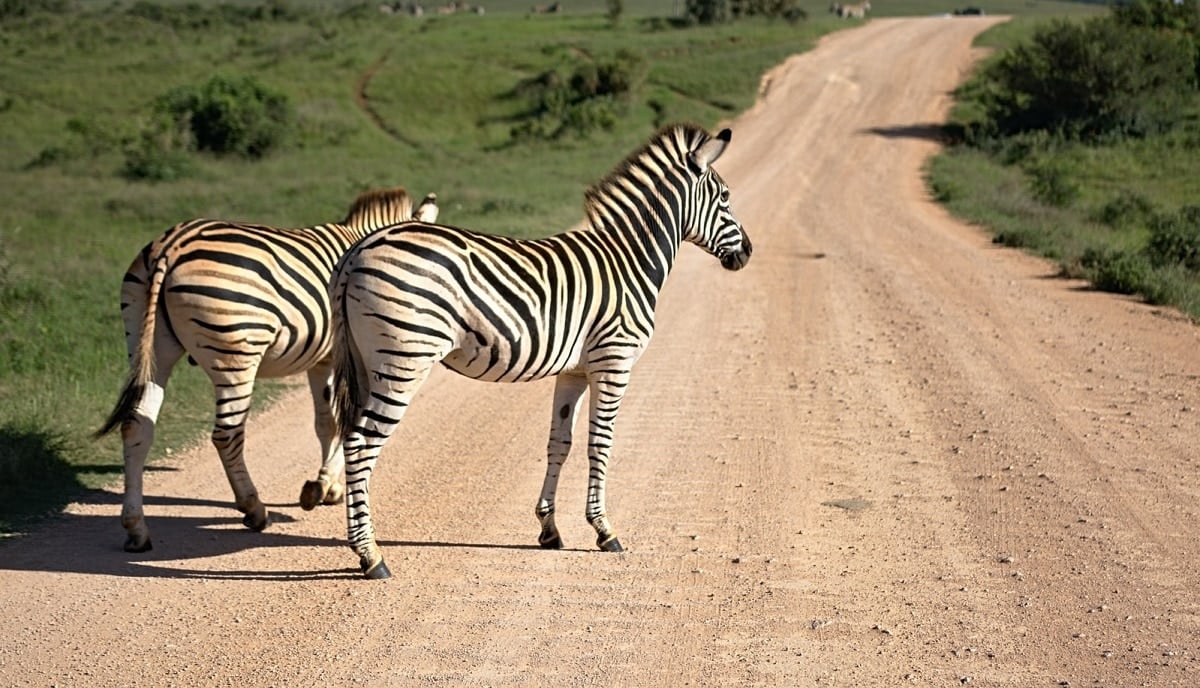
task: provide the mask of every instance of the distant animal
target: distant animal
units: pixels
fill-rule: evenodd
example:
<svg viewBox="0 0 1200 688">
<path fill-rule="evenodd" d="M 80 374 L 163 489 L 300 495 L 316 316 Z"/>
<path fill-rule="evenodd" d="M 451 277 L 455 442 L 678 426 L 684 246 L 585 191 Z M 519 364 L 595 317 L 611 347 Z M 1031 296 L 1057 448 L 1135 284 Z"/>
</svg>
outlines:
<svg viewBox="0 0 1200 688">
<path fill-rule="evenodd" d="M 563 547 L 554 518 L 558 477 L 569 450 L 584 391 L 590 392 L 587 451 L 590 466 L 585 516 L 597 533 L 597 547 L 610 552 L 623 550 L 606 514 L 605 489 L 615 419 L 633 367 L 651 339 L 656 301 L 683 241 L 695 244 L 716 257 L 727 270 L 740 270 L 751 257 L 751 240 L 731 212 L 728 187 L 712 166 L 732 139 L 728 128 L 713 136 L 695 125 L 677 124 L 663 129 L 585 194 L 586 227 L 542 239 L 526 241 L 415 221 L 384 230 L 355 245 L 339 263 L 330 286 L 334 328 L 334 414 L 344 448 L 349 541 L 367 578 L 390 577 L 374 537 L 368 488 L 372 469 L 420 386 L 438 363 L 468 377 L 492 382 L 518 382 L 556 376 L 545 479 L 535 511 L 542 528 L 537 542 L 546 549 Z"/>
<path fill-rule="evenodd" d="M 321 444 L 322 464 L 318 477 L 326 504 L 342 499 L 342 447 L 335 440 L 330 408 L 330 307 L 327 288 L 335 263 L 350 246 L 373 231 L 414 217 L 412 200 L 403 188 L 365 192 L 357 198 L 343 221 L 298 229 L 282 229 L 256 224 L 200 219 L 180 223 L 144 247 L 127 270 L 120 292 L 130 370 L 116 406 L 95 436 L 100 437 L 120 426 L 124 449 L 125 489 L 121 520 L 127 532 L 125 551 L 140 552 L 152 549 L 151 535 L 144 519 L 142 476 L 168 379 L 176 362 L 184 356 L 204 370 L 213 383 L 216 405 L 213 440 L 247 527 L 259 531 L 268 525 L 268 514 L 247 471 L 243 454 L 245 423 L 256 378 L 307 373 L 315 411 L 315 429 Z M 423 221 L 437 220 L 436 195 L 428 195 L 414 214 Z M 317 502 L 302 497 L 303 507 L 312 508 Z"/>
<path fill-rule="evenodd" d="M 838 15 L 843 18 L 853 18 L 864 19 L 871 8 L 870 0 L 865 0 L 862 2 L 851 5 L 840 5 Z"/>
<path fill-rule="evenodd" d="M 530 10 L 530 14 L 556 14 L 561 12 L 562 7 L 561 2 L 555 2 L 550 4 L 533 6 Z"/>
</svg>

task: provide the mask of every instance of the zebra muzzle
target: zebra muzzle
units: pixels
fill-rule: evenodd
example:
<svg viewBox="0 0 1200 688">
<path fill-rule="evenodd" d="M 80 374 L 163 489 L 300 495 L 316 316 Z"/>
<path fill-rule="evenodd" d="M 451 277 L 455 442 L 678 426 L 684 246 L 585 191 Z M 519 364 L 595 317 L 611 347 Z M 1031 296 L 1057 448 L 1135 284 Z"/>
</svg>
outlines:
<svg viewBox="0 0 1200 688">
<path fill-rule="evenodd" d="M 725 254 L 720 258 L 720 262 L 725 269 L 734 271 L 742 269 L 748 262 L 753 250 L 752 244 L 747 234 L 743 230 L 741 238 L 741 245 L 739 249 Z"/>
</svg>

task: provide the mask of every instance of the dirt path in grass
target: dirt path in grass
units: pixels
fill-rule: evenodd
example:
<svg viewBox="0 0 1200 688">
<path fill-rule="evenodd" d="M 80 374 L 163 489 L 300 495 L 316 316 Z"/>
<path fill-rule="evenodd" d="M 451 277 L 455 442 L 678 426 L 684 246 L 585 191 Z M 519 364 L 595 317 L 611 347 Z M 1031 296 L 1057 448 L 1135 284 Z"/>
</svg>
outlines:
<svg viewBox="0 0 1200 688">
<path fill-rule="evenodd" d="M 361 580 L 345 538 L 342 508 L 302 512 L 296 503 L 299 486 L 316 468 L 309 404 L 300 390 L 251 425 L 249 463 L 275 519 L 263 534 L 242 529 L 212 449 L 200 447 L 147 476 L 148 512 L 156 549 L 144 556 L 122 553 L 118 496 L 78 505 L 35 535 L 0 546 L 0 684 L 27 686 L 405 686 L 409 685 L 864 686 L 1196 686 L 1200 672 L 1200 328 L 1146 306 L 1055 278 L 1052 265 L 991 245 L 983 233 L 954 221 L 925 197 L 919 168 L 937 146 L 931 133 L 973 58 L 970 42 L 993 18 L 876 19 L 776 68 L 764 101 L 733 122 L 734 140 L 719 167 L 757 250 L 747 270 L 729 274 L 695 248 L 687 246 L 660 302 L 657 338 L 638 367 L 620 421 L 610 484 L 610 511 L 628 553 L 594 552 L 592 532 L 582 519 L 586 462 L 574 456 L 563 479 L 560 525 L 569 550 L 538 551 L 533 508 L 541 478 L 552 383 L 488 386 L 439 372 L 423 390 L 375 474 L 376 525 L 394 577 L 385 583 Z"/>
</svg>

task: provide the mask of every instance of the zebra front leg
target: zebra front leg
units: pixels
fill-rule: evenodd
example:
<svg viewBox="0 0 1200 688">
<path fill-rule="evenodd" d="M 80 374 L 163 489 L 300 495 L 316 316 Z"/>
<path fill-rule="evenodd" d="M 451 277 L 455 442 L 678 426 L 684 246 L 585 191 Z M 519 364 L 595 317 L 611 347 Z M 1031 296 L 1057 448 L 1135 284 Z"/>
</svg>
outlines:
<svg viewBox="0 0 1200 688">
<path fill-rule="evenodd" d="M 587 501 L 585 512 L 587 520 L 597 532 L 597 546 L 604 551 L 617 552 L 623 551 L 606 513 L 606 486 L 607 470 L 614 437 L 614 424 L 629 378 L 629 371 L 610 371 L 592 377 L 590 382 L 589 425 L 589 472 Z"/>
<path fill-rule="evenodd" d="M 263 531 L 269 524 L 268 514 L 249 475 L 244 458 L 245 423 L 253 390 L 255 370 L 241 371 L 242 376 L 236 379 L 210 373 L 213 380 L 216 396 L 216 418 L 211 438 L 213 444 L 217 451 L 234 494 L 236 507 L 244 516 L 242 522 L 246 527 L 256 531 Z M 248 381 L 244 376 L 248 374 Z"/>
<path fill-rule="evenodd" d="M 345 491 L 345 485 L 342 476 L 344 465 L 344 456 L 341 442 L 336 437 L 331 409 L 332 393 L 332 367 L 329 359 L 319 363 L 308 371 L 307 375 L 314 406 L 315 430 L 321 446 L 322 462 L 316 480 L 305 481 L 299 500 L 303 509 L 311 510 L 320 504 L 336 504 L 342 501 Z"/>
<path fill-rule="evenodd" d="M 570 451 L 573 433 L 583 393 L 587 388 L 587 379 L 580 374 L 564 373 L 557 376 L 547 452 L 547 466 L 539 501 L 534 512 L 542 526 L 538 541 L 540 546 L 549 549 L 561 549 L 563 544 L 554 519 L 556 490 L 562 467 Z"/>
</svg>

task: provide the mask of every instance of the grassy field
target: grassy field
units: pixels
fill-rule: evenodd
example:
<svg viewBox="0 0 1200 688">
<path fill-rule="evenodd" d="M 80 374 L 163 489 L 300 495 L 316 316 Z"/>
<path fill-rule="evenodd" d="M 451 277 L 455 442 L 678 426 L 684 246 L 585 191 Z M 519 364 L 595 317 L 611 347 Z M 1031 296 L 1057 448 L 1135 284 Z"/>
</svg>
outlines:
<svg viewBox="0 0 1200 688">
<path fill-rule="evenodd" d="M 6 203 L 0 204 L 0 470 L 0 533 L 15 533 L 84 491 L 118 480 L 122 470 L 119 438 L 89 439 L 114 403 L 126 366 L 117 295 L 123 272 L 141 246 L 177 221 L 202 216 L 296 226 L 340 219 L 358 191 L 403 184 L 416 194 L 439 193 L 443 221 L 497 233 L 532 237 L 565 229 L 581 219 L 582 192 L 664 122 L 684 118 L 712 127 L 752 104 L 761 74 L 790 55 L 808 49 L 822 33 L 853 25 L 831 16 L 824 0 L 802 2 L 810 17 L 799 23 L 755 20 L 715 27 L 678 28 L 670 21 L 684 4 L 681 0 L 630 1 L 616 26 L 605 17 L 605 0 L 572 0 L 562 15 L 527 17 L 530 1 L 494 0 L 484 16 L 384 16 L 371 4 L 237 2 L 223 8 L 171 0 L 137 5 L 85 0 L 66 13 L 10 11 L 0 18 L 0 181 Z M 248 75 L 288 97 L 297 114 L 288 145 L 257 161 L 193 154 L 191 176 L 152 183 L 123 175 L 126 152 L 149 122 L 154 100 L 173 87 L 199 84 L 213 75 Z M 546 140 L 513 138 L 513 127 L 529 121 L 531 103 L 520 87 L 554 68 L 566 76 L 581 65 L 611 61 L 623 50 L 639 62 L 636 87 L 620 101 L 612 130 Z M 203 373 L 181 364 L 168 390 L 152 458 L 205 439 L 211 423 L 211 390 Z M 1094 11 L 1073 3 L 1003 0 L 985 5 L 988 13 L 1044 16 Z M 942 14 L 960 4 L 925 0 L 879 1 L 875 16 Z M 257 407 L 281 385 L 260 385 Z M 15 1 L 4 8 L 39 5 Z"/>
<path fill-rule="evenodd" d="M 1194 97 L 1183 125 L 1175 131 L 1145 138 L 1131 138 L 1104 144 L 1060 142 L 1033 146 L 1028 153 L 1016 145 L 996 152 L 969 146 L 954 146 L 931 161 L 927 176 L 935 196 L 955 214 L 990 230 L 997 242 L 1027 250 L 1059 262 L 1064 276 L 1086 278 L 1103 290 L 1137 294 L 1151 303 L 1174 306 L 1195 320 L 1200 320 L 1200 276 L 1179 266 L 1155 267 L 1143 257 L 1153 217 L 1175 214 L 1184 206 L 1196 204 L 1195 181 L 1200 171 L 1200 99 Z M 1000 51 L 1032 36 L 1037 23 L 1024 16 L 983 33 L 976 43 Z M 965 96 L 951 116 L 954 123 L 965 124 L 979 119 L 980 113 Z M 970 83 L 961 90 L 970 92 Z"/>
<path fill-rule="evenodd" d="M 827 17 L 801 24 L 755 21 L 725 27 L 680 29 L 644 21 L 646 4 L 668 9 L 671 3 L 645 3 L 612 29 L 597 1 L 595 13 L 526 19 L 522 2 L 481 16 L 385 17 L 367 5 L 351 11 L 294 7 L 280 19 L 250 20 L 220 12 L 168 5 L 158 18 L 112 9 L 6 18 L 0 26 L 0 180 L 6 202 L 0 206 L 0 491 L 0 531 L 16 532 L 33 516 L 56 512 L 71 496 L 119 478 L 122 468 L 119 438 L 89 439 L 114 402 L 126 368 L 117 296 L 123 272 L 143 244 L 178 221 L 203 215 L 296 227 L 341 218 L 358 191 L 402 184 L 417 194 L 438 192 L 443 221 L 510 235 L 535 236 L 565 229 L 582 219 L 582 192 L 652 133 L 659 122 L 685 118 L 711 126 L 752 104 L 760 74 L 837 24 Z M 288 97 L 298 113 L 291 145 L 256 162 L 196 154 L 192 177 L 154 183 L 123 177 L 124 151 L 148 120 L 153 100 L 172 87 L 200 83 L 214 74 L 249 74 Z M 581 62 L 610 60 L 619 49 L 633 50 L 643 59 L 644 80 L 621 107 L 614 130 L 515 143 L 509 133 L 531 104 L 514 93 L 518 85 L 554 68 L 568 71 Z M 183 364 L 176 369 L 160 419 L 155 457 L 207 437 L 212 412 L 211 390 L 204 375 Z M 362 88 L 367 112 L 355 100 Z"/>
</svg>

